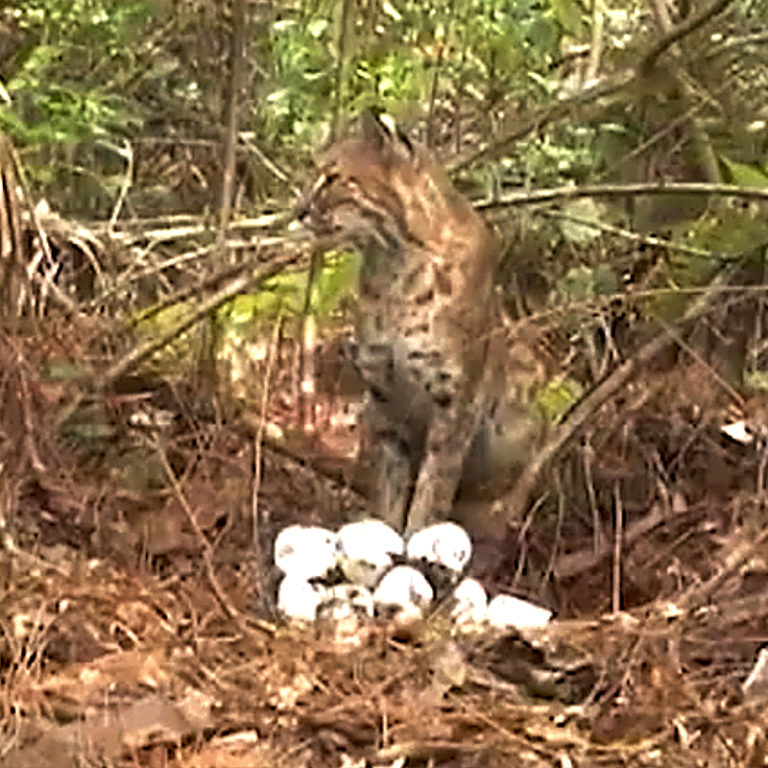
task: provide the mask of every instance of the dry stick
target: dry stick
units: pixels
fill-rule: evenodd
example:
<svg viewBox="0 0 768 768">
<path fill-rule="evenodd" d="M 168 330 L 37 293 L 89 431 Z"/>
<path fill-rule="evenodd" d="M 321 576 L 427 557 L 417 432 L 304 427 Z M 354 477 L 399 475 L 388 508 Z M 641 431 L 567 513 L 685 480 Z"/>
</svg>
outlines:
<svg viewBox="0 0 768 768">
<path fill-rule="evenodd" d="M 451 43 L 451 36 L 455 12 L 455 0 L 450 0 L 446 15 L 448 20 L 441 39 L 438 45 L 437 56 L 432 64 L 433 70 L 428 107 L 425 143 L 431 150 L 435 145 L 435 111 L 440 77 L 442 73 L 446 49 Z M 460 120 L 457 111 L 457 122 Z"/>
<path fill-rule="evenodd" d="M 670 330 L 665 329 L 638 350 L 636 354 L 617 368 L 573 409 L 565 421 L 528 464 L 510 492 L 500 499 L 500 506 L 506 507 L 506 516 L 510 523 L 522 520 L 530 496 L 544 468 L 576 435 L 607 400 L 619 391 L 637 370 L 649 364 L 674 338 Z M 721 292 L 718 288 L 723 280 L 723 276 L 692 304 L 676 324 L 683 324 L 707 312 Z"/>
<path fill-rule="evenodd" d="M 699 116 L 695 112 L 690 115 L 688 123 L 691 140 L 700 168 L 709 183 L 720 183 L 722 179 L 719 162 L 710 138 Z M 676 42 L 669 42 L 667 46 L 670 54 L 667 60 L 667 70 L 676 86 L 678 95 L 686 107 L 696 106 L 702 101 L 685 68 L 681 48 Z M 672 35 L 674 40 L 678 40 L 683 35 L 677 34 L 671 20 L 667 0 L 649 0 L 658 26 L 665 37 Z M 723 0 L 715 0 L 715 5 L 723 6 Z M 650 72 L 650 65 L 644 72 Z M 732 0 L 724 0 L 726 4 Z"/>
<path fill-rule="evenodd" d="M 166 270 L 176 267 L 182 267 L 209 255 L 213 247 L 212 245 L 205 245 L 191 251 L 184 252 L 154 264 L 132 271 L 134 266 L 124 271 L 122 275 L 117 277 L 113 284 L 95 297 L 79 305 L 84 312 L 92 311 L 103 305 L 111 298 L 134 283 L 146 278 L 161 274 Z M 153 313 L 146 311 L 134 320 L 135 324 Z M 224 276 L 230 276 L 235 273 L 230 269 L 228 274 L 216 273 L 216 283 Z M 171 300 L 167 306 L 178 301 L 179 293 L 174 293 Z M 202 282 L 197 284 L 192 293 L 206 284 Z M 159 311 L 153 307 L 153 311 Z"/>
<path fill-rule="evenodd" d="M 759 535 L 754 538 L 745 541 L 741 541 L 726 554 L 725 561 L 720 570 L 704 583 L 693 586 L 683 593 L 676 603 L 683 610 L 700 606 L 732 574 L 738 570 L 756 551 L 768 541 L 768 524 Z"/>
<path fill-rule="evenodd" d="M 0 309 L 4 313 L 13 314 L 13 322 L 17 321 L 22 312 L 22 301 L 23 291 L 22 279 L 23 271 L 22 262 L 24 254 L 19 199 L 17 191 L 16 174 L 10 140 L 4 136 L 0 136 Z"/>
<path fill-rule="evenodd" d="M 618 614 L 621 609 L 621 560 L 624 530 L 624 513 L 620 490 L 620 485 L 617 479 L 614 484 L 614 538 L 612 572 L 612 591 L 611 600 L 613 613 Z"/>
<path fill-rule="evenodd" d="M 636 79 L 636 73 L 630 69 L 614 75 L 606 81 L 585 89 L 572 97 L 563 99 L 541 111 L 536 113 L 518 128 L 490 145 L 474 151 L 469 155 L 458 160 L 449 167 L 450 173 L 465 169 L 482 160 L 490 160 L 501 154 L 511 145 L 547 124 L 572 115 L 575 108 L 594 102 L 603 97 L 614 95 L 628 87 Z"/>
<path fill-rule="evenodd" d="M 589 185 L 579 187 L 569 186 L 509 194 L 501 197 L 497 200 L 479 202 L 474 205 L 478 210 L 482 210 L 589 197 L 609 197 L 646 194 L 655 195 L 720 195 L 768 201 L 768 189 L 717 183 L 695 182 L 674 182 L 672 183 L 644 183 Z"/>
<path fill-rule="evenodd" d="M 159 442 L 155 440 L 155 449 L 176 497 L 200 545 L 207 578 L 214 595 L 228 618 L 234 621 L 240 631 L 250 635 L 249 628 L 240 612 L 234 606 L 221 586 L 216 575 L 213 562 L 214 552 L 185 496 L 178 479 L 168 460 L 165 452 Z M 274 634 L 276 630 L 275 626 L 267 622 L 259 620 L 252 620 L 257 628 L 270 634 Z"/>
<path fill-rule="evenodd" d="M 288 184 L 292 182 L 291 177 L 276 161 L 271 158 L 254 142 L 249 134 L 242 132 L 239 135 L 239 140 L 245 148 L 253 154 L 259 163 L 279 181 Z M 297 187 L 292 190 L 298 195 L 300 190 Z"/>
<path fill-rule="evenodd" d="M 334 75 L 334 89 L 330 136 L 333 142 L 337 137 L 343 101 L 344 79 L 344 73 L 346 64 L 351 0 L 342 0 L 337 39 L 337 49 L 338 55 Z"/>
<path fill-rule="evenodd" d="M 285 254 L 247 274 L 243 274 L 230 281 L 200 304 L 198 308 L 156 337 L 132 349 L 94 380 L 90 392 L 81 392 L 60 414 L 57 421 L 59 426 L 69 419 L 89 395 L 102 391 L 118 378 L 133 369 L 147 358 L 171 342 L 202 319 L 235 296 L 251 286 L 256 287 L 265 280 L 269 279 L 304 257 L 302 252 L 294 252 Z"/>
<path fill-rule="evenodd" d="M 223 250 L 225 243 L 226 232 L 230 221 L 233 197 L 240 97 L 244 76 L 244 69 L 246 54 L 246 32 L 248 25 L 248 18 L 245 0 L 234 0 L 232 10 L 233 20 L 230 47 L 229 91 L 226 109 L 227 122 L 224 139 L 223 160 L 223 175 L 220 202 L 220 227 L 217 245 Z"/>
<path fill-rule="evenodd" d="M 16 180 L 20 189 L 34 228 L 38 236 L 42 255 L 52 264 L 53 258 L 50 249 L 50 245 L 46 234 L 43 230 L 35 209 L 22 165 L 12 144 L 7 139 L 2 148 L 10 157 L 15 173 Z M 35 259 L 27 268 L 27 279 L 42 283 L 42 288 L 47 288 L 61 307 L 73 315 L 77 315 L 77 307 L 70 297 L 65 294 L 55 282 L 49 282 L 38 273 L 37 268 L 40 259 Z"/>
<path fill-rule="evenodd" d="M 695 15 L 690 17 L 680 24 L 670 29 L 656 42 L 645 56 L 638 68 L 638 72 L 645 73 L 651 69 L 660 55 L 672 45 L 695 31 L 715 16 L 721 13 L 733 0 L 715 0 L 712 4 Z"/>
<path fill-rule="evenodd" d="M 31 399 L 25 367 L 25 361 L 21 351 L 14 346 L 16 353 L 19 382 L 23 429 L 24 429 L 24 446 L 33 471 L 39 476 L 45 475 L 48 469 L 40 457 L 34 438 L 35 431 L 34 426 L 34 420 L 30 411 Z"/>
<path fill-rule="evenodd" d="M 587 84 L 597 78 L 602 55 L 604 20 L 605 16 L 603 6 L 603 0 L 592 0 L 591 19 L 591 28 L 589 54 L 584 80 Z"/>
<path fill-rule="evenodd" d="M 605 233 L 620 236 L 623 240 L 665 249 L 674 252 L 709 258 L 715 258 L 720 255 L 710 250 L 679 244 L 663 238 L 651 235 L 643 235 L 624 228 L 609 224 L 600 220 L 571 214 L 557 209 L 543 209 L 532 211 L 533 215 L 556 220 L 570 222 Z"/>
<path fill-rule="evenodd" d="M 274 329 L 265 371 L 257 432 L 254 438 L 254 469 L 251 499 L 252 539 L 252 551 L 254 559 L 254 579 L 257 592 L 257 598 L 262 608 L 269 613 L 274 614 L 274 602 L 270 600 L 267 587 L 267 557 L 262 549 L 261 524 L 259 504 L 259 492 L 262 478 L 261 469 L 263 440 L 267 419 L 267 410 L 269 399 L 269 387 L 274 363 L 276 359 L 282 321 L 282 317 L 278 317 L 275 322 Z"/>
<path fill-rule="evenodd" d="M 107 226 L 107 234 L 112 236 L 129 189 L 131 188 L 134 166 L 134 154 L 132 145 L 126 140 L 124 140 L 124 146 L 122 151 L 118 150 L 118 154 L 121 154 L 126 160 L 126 167 L 125 172 L 114 207 Z"/>
<path fill-rule="evenodd" d="M 321 273 L 324 251 L 319 248 L 313 248 L 311 256 L 300 320 L 298 357 L 298 407 L 300 427 L 305 433 L 315 431 L 315 416 L 317 401 L 316 390 L 315 359 L 316 337 L 316 323 L 312 308 L 312 299 L 316 285 Z"/>
<path fill-rule="evenodd" d="M 198 295 L 220 284 L 224 280 L 230 279 L 241 275 L 246 268 L 241 264 L 228 266 L 209 275 L 192 285 L 186 286 L 174 292 L 137 314 L 131 321 L 131 326 L 136 326 L 159 314 L 165 309 L 177 305 L 193 296 Z M 211 244 L 209 251 L 213 253 L 217 247 Z"/>
</svg>

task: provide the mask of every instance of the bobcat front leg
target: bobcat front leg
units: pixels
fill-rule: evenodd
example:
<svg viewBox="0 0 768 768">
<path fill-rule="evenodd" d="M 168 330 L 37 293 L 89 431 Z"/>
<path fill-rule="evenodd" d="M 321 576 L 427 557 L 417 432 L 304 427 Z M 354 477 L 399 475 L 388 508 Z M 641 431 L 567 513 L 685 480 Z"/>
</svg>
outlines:
<svg viewBox="0 0 768 768">
<path fill-rule="evenodd" d="M 371 516 L 385 521 L 396 530 L 403 530 L 406 520 L 406 511 L 413 487 L 413 460 L 407 447 L 399 436 L 392 430 L 391 421 L 369 394 L 367 402 L 361 418 L 361 424 L 363 435 L 359 460 L 368 479 L 368 512 Z"/>
<path fill-rule="evenodd" d="M 433 417 L 427 433 L 424 459 L 419 470 L 406 522 L 406 532 L 415 531 L 436 520 L 445 520 L 450 516 L 461 476 L 465 458 L 470 448 L 478 423 L 478 411 L 475 407 L 461 408 L 437 402 L 434 407 Z"/>
</svg>

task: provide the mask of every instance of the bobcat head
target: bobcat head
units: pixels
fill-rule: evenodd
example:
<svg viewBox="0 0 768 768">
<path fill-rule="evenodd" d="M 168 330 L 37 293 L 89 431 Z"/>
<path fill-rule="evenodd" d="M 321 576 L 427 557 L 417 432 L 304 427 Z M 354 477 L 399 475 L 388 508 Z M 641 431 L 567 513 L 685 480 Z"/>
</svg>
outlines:
<svg viewBox="0 0 768 768">
<path fill-rule="evenodd" d="M 455 192 L 444 172 L 424 147 L 413 143 L 401 132 L 391 130 L 370 111 L 361 115 L 359 134 L 337 142 L 321 158 L 319 176 L 299 203 L 298 218 L 316 234 L 337 235 L 359 247 L 364 247 L 373 241 L 388 250 L 402 251 L 410 246 L 426 246 L 438 252 L 468 238 L 487 237 L 487 231 L 467 201 Z"/>
</svg>

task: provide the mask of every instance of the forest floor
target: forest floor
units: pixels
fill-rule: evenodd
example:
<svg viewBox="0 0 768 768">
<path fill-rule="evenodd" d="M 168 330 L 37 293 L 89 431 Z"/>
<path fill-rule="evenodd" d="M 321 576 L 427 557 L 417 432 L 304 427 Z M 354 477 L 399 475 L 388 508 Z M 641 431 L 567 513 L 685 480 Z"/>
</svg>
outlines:
<svg viewBox="0 0 768 768">
<path fill-rule="evenodd" d="M 268 566 L 270 541 L 283 525 L 299 521 L 335 526 L 360 498 L 295 456 L 265 447 L 240 425 L 178 408 L 184 397 L 164 386 L 107 393 L 89 427 L 54 440 L 55 418 L 71 387 L 43 376 L 47 353 L 62 336 L 49 328 L 49 339 L 5 335 L 0 346 L 0 679 L 0 764 L 20 768 L 131 766 L 194 768 L 404 766 L 752 766 L 766 765 L 766 674 L 760 649 L 768 636 L 768 557 L 764 446 L 730 441 L 720 430 L 722 414 L 706 394 L 706 378 L 693 368 L 679 369 L 655 390 L 649 379 L 603 410 L 593 428 L 590 470 L 576 446 L 565 459 L 538 514 L 509 525 L 507 537 L 483 546 L 470 567 L 493 591 L 502 587 L 555 609 L 550 626 L 536 633 L 458 634 L 437 615 L 407 629 L 379 621 L 341 639 L 330 627 L 289 627 L 268 613 L 275 577 Z M 122 428 L 142 404 L 176 397 L 174 430 L 161 439 Z M 264 552 L 259 569 L 254 538 Z"/>
</svg>

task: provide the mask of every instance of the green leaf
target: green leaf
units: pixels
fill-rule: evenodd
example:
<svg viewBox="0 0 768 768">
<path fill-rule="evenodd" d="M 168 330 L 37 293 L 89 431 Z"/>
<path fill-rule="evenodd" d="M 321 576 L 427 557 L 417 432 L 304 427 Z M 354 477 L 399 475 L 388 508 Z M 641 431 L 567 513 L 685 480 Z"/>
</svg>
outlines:
<svg viewBox="0 0 768 768">
<path fill-rule="evenodd" d="M 600 264 L 594 267 L 582 265 L 570 269 L 557 285 L 558 291 L 572 301 L 586 301 L 596 296 L 609 294 L 617 292 L 619 287 L 619 280 L 612 267 L 606 264 Z"/>
<path fill-rule="evenodd" d="M 536 394 L 535 403 L 549 423 L 556 423 L 583 397 L 584 388 L 578 381 L 565 377 L 551 380 L 542 386 Z"/>
<path fill-rule="evenodd" d="M 725 165 L 734 184 L 739 186 L 763 188 L 768 187 L 768 175 L 763 168 L 753 165 L 740 163 L 730 160 L 724 156 L 720 156 L 721 162 Z"/>
<path fill-rule="evenodd" d="M 551 0 L 552 8 L 556 19 L 564 31 L 578 40 L 581 40 L 584 33 L 584 15 L 581 5 L 575 0 Z"/>
</svg>

